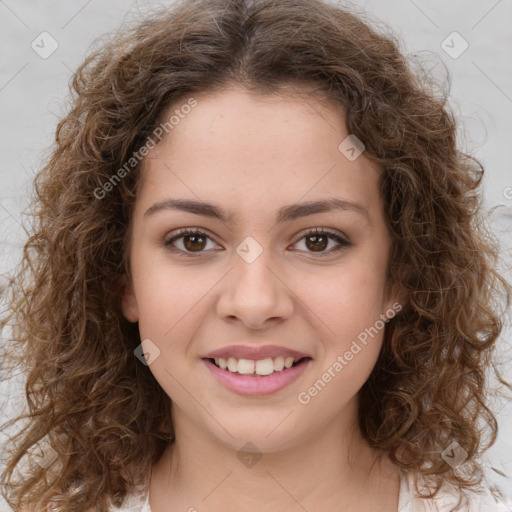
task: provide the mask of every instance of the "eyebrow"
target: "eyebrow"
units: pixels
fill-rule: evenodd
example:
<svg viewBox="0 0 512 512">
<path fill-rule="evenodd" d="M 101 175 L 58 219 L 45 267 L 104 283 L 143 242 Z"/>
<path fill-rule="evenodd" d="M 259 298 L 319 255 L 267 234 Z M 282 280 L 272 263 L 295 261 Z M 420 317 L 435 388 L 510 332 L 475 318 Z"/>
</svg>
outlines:
<svg viewBox="0 0 512 512">
<path fill-rule="evenodd" d="M 298 218 L 319 213 L 338 211 L 354 211 L 364 216 L 369 220 L 368 210 L 362 206 L 353 202 L 336 198 L 329 198 L 324 200 L 314 201 L 284 206 L 277 211 L 276 216 L 277 223 L 281 223 L 294 220 Z M 222 208 L 213 204 L 206 202 L 184 199 L 165 199 L 154 204 L 144 212 L 144 218 L 165 210 L 176 210 L 189 212 L 195 214 L 218 219 L 226 223 L 232 220 L 236 217 L 233 213 L 228 212 Z"/>
</svg>

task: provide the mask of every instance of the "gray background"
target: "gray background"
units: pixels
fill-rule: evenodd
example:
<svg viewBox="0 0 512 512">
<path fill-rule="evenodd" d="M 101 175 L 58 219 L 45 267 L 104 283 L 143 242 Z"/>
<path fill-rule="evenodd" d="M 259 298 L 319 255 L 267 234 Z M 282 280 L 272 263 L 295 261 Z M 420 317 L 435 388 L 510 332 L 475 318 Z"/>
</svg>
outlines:
<svg viewBox="0 0 512 512">
<path fill-rule="evenodd" d="M 122 21 L 133 19 L 154 7 L 173 4 L 169 2 L 98 1 L 0 0 L 0 33 L 2 52 L 0 67 L 0 240 L 0 274 L 8 273 L 16 266 L 24 236 L 21 217 L 31 191 L 33 175 L 49 152 L 58 120 L 65 111 L 68 83 L 74 70 L 80 64 L 92 42 L 99 36 L 117 29 Z M 511 278 L 512 242 L 512 160 L 512 34 L 510 27 L 512 4 L 510 0 L 461 1 L 391 0 L 369 0 L 347 4 L 387 24 L 401 38 L 405 54 L 422 56 L 424 68 L 432 73 L 443 87 L 451 87 L 451 106 L 460 119 L 459 131 L 462 147 L 471 151 L 482 161 L 487 171 L 484 185 L 485 205 L 488 210 L 497 207 L 489 218 L 502 245 L 502 266 L 507 276 Z M 501 500 L 500 510 L 512 510 L 512 404 L 509 399 L 493 400 L 499 423 L 498 442 L 485 454 L 486 479 L 508 492 L 509 498 Z M 1 388 L 0 425 L 11 415 L 23 390 L 14 382 Z M 500 342 L 501 370 L 505 377 L 512 381 L 510 358 L 510 317 Z M 49 50 L 51 41 L 47 38 L 43 49 L 40 34 L 46 30 L 58 44 L 56 51 L 44 59 L 31 46 L 32 41 L 39 42 L 41 52 Z M 464 48 L 466 40 L 468 49 L 453 59 Z M 6 439 L 0 433 L 0 442 Z"/>
</svg>

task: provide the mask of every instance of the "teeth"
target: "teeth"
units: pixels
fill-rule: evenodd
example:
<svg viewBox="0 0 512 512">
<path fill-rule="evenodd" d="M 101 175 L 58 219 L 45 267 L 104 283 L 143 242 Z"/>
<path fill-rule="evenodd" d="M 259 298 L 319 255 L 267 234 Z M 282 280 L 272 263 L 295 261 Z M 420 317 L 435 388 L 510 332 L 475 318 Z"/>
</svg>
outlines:
<svg viewBox="0 0 512 512">
<path fill-rule="evenodd" d="M 240 359 L 239 361 L 238 359 L 238 373 L 243 374 L 253 374 L 254 372 L 255 366 L 255 362 L 251 360 L 244 359 Z"/>
<path fill-rule="evenodd" d="M 274 370 L 277 371 L 281 371 L 284 369 L 285 365 L 285 360 L 283 356 L 279 356 L 279 357 L 274 358 L 273 362 L 274 364 Z"/>
<path fill-rule="evenodd" d="M 238 368 L 238 361 L 234 358 L 230 357 L 232 358 L 228 358 L 227 363 L 227 367 L 230 372 L 237 372 Z"/>
<path fill-rule="evenodd" d="M 266 359 L 256 361 L 255 366 L 255 373 L 259 375 L 268 375 L 272 374 L 275 370 L 274 369 L 274 363 L 271 357 Z"/>
<path fill-rule="evenodd" d="M 268 358 L 260 360 L 237 359 L 232 357 L 227 358 L 215 358 L 215 364 L 222 369 L 227 370 L 233 373 L 237 373 L 244 375 L 255 375 L 253 374 L 264 376 L 290 368 L 300 358 L 278 356 L 274 358 Z"/>
</svg>

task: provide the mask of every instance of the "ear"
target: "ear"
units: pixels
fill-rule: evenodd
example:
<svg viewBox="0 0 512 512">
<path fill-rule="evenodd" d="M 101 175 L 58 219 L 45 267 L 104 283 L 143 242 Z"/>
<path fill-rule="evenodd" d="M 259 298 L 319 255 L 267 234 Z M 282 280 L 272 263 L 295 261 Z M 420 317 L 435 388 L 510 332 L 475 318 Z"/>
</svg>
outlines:
<svg viewBox="0 0 512 512">
<path fill-rule="evenodd" d="M 124 275 L 123 280 L 121 302 L 122 311 L 125 318 L 130 322 L 137 322 L 139 319 L 139 314 L 137 302 L 133 288 L 128 276 Z"/>
</svg>

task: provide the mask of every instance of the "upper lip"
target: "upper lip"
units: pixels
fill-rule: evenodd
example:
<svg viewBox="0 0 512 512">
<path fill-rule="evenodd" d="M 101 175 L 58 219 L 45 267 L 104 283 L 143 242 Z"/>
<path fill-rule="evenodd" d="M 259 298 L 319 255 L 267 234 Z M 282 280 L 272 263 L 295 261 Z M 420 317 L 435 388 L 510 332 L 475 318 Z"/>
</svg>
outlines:
<svg viewBox="0 0 512 512">
<path fill-rule="evenodd" d="M 218 358 L 227 358 L 232 357 L 237 359 L 260 360 L 268 358 L 274 358 L 279 356 L 288 357 L 292 357 L 298 359 L 310 356 L 299 351 L 284 347 L 275 345 L 252 346 L 248 345 L 235 345 L 224 347 L 211 352 L 202 357 L 215 359 Z"/>
</svg>

